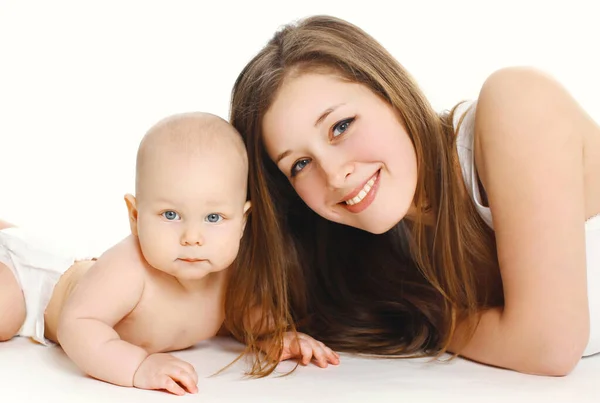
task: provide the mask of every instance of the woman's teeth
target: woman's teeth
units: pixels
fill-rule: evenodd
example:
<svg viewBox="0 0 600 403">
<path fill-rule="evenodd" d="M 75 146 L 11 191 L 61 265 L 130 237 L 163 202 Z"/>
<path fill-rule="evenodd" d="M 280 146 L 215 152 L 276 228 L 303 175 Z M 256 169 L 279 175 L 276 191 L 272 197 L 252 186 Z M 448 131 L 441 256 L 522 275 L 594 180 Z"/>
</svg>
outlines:
<svg viewBox="0 0 600 403">
<path fill-rule="evenodd" d="M 364 199 L 371 189 L 375 181 L 374 177 L 367 182 L 363 188 L 358 194 L 358 195 L 353 198 L 346 201 L 345 203 L 350 206 L 354 205 L 358 203 Z"/>
</svg>

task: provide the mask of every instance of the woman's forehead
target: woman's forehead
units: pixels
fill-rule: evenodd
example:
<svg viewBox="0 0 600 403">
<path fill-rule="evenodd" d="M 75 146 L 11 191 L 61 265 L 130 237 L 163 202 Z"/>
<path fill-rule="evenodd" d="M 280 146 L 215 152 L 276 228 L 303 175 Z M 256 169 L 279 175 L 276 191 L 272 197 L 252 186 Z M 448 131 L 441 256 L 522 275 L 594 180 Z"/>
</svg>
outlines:
<svg viewBox="0 0 600 403">
<path fill-rule="evenodd" d="M 338 75 L 314 73 L 305 73 L 305 74 L 287 79 L 276 94 L 271 105 L 264 115 L 263 128 L 272 124 L 279 120 L 309 119 L 314 123 L 323 112 L 337 105 L 356 100 L 364 90 L 363 85 L 342 80 Z"/>
</svg>

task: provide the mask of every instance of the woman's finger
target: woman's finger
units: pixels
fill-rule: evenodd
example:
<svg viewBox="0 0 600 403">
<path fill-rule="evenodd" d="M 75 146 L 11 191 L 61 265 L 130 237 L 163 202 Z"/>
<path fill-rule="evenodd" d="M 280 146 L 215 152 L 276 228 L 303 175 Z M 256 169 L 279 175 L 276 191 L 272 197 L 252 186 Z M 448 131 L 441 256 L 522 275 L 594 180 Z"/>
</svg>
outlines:
<svg viewBox="0 0 600 403">
<path fill-rule="evenodd" d="M 305 340 L 301 340 L 298 344 L 300 345 L 301 359 L 302 366 L 303 365 L 308 365 L 311 361 L 313 357 L 313 347 L 310 343 Z"/>
<path fill-rule="evenodd" d="M 320 345 L 322 344 L 316 341 L 314 339 L 311 344 L 312 345 L 313 355 L 313 360 L 315 361 L 316 365 L 322 368 L 326 368 L 328 365 L 328 360 L 324 346 Z"/>
<path fill-rule="evenodd" d="M 323 346 L 324 352 L 328 362 L 334 365 L 338 365 L 339 363 L 339 355 L 327 346 Z"/>
</svg>

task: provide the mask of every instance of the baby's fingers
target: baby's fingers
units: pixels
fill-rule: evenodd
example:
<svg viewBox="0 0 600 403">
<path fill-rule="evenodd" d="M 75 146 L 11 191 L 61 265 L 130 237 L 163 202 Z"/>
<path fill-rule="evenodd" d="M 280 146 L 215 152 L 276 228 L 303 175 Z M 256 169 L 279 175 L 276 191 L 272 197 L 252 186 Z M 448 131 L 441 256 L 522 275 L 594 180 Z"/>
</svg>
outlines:
<svg viewBox="0 0 600 403">
<path fill-rule="evenodd" d="M 190 376 L 194 386 L 195 390 L 195 391 L 190 393 L 195 393 L 199 390 L 197 390 L 198 378 L 197 372 L 196 372 L 194 367 L 189 363 L 185 361 L 180 361 L 179 364 L 180 368 L 181 368 Z"/>
<path fill-rule="evenodd" d="M 195 380 L 195 371 L 190 372 L 178 366 L 174 366 L 168 373 L 169 376 L 180 385 L 184 387 L 189 393 L 198 393 L 197 384 Z"/>
<path fill-rule="evenodd" d="M 185 395 L 185 391 L 177 382 L 167 375 L 163 375 L 161 379 L 160 383 L 156 389 L 164 389 L 171 393 L 175 394 L 180 396 Z"/>
</svg>

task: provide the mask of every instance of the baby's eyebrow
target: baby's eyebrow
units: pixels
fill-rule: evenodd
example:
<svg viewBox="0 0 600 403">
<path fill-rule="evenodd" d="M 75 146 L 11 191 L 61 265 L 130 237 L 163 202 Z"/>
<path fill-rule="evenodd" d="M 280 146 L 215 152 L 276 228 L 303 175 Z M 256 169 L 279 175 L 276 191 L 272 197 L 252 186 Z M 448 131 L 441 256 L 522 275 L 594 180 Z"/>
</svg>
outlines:
<svg viewBox="0 0 600 403">
<path fill-rule="evenodd" d="M 166 204 L 170 206 L 172 206 L 176 204 L 171 200 L 166 197 L 162 196 L 157 196 L 153 201 L 154 203 L 161 204 Z"/>
<path fill-rule="evenodd" d="M 212 207 L 215 206 L 223 206 L 228 204 L 228 201 L 223 199 L 220 199 L 214 198 L 212 199 L 208 199 L 202 202 L 206 206 Z"/>
</svg>

